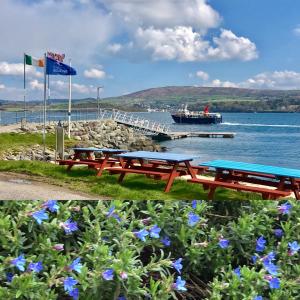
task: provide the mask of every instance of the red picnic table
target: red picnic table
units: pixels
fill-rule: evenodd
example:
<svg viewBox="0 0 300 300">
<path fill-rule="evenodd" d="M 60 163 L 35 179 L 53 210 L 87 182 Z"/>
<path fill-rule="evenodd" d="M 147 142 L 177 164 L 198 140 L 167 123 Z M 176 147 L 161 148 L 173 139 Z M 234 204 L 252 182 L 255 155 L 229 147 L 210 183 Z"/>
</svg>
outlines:
<svg viewBox="0 0 300 300">
<path fill-rule="evenodd" d="M 200 171 L 198 167 L 196 171 L 189 163 L 196 157 L 182 154 L 141 151 L 134 151 L 136 152 L 131 152 L 115 155 L 115 157 L 119 157 L 123 163 L 121 168 L 112 167 L 108 167 L 106 170 L 113 174 L 120 173 L 119 182 L 122 182 L 126 174 L 129 173 L 142 174 L 152 178 L 157 179 L 168 180 L 164 191 L 169 192 L 175 178 L 181 176 L 185 175 L 189 175 L 193 178 L 196 178 L 196 173 Z M 208 168 L 205 167 L 199 167 L 204 170 Z"/>
<path fill-rule="evenodd" d="M 97 169 L 97 176 L 101 176 L 104 169 L 110 167 L 122 164 L 123 163 L 119 159 L 113 158 L 113 154 L 114 155 L 126 152 L 128 150 L 117 149 L 101 148 L 97 148 L 90 147 L 86 148 L 73 148 L 74 152 L 73 158 L 68 160 L 59 160 L 59 164 L 68 166 L 67 170 L 69 171 L 75 165 L 86 165 L 90 168 Z M 95 153 L 101 153 L 104 155 L 100 158 L 95 158 Z"/>
<path fill-rule="evenodd" d="M 215 176 L 214 180 L 196 178 L 192 178 L 189 182 L 202 184 L 205 189 L 209 189 L 208 199 L 213 199 L 216 188 L 221 187 L 238 190 L 243 190 L 262 194 L 263 199 L 275 199 L 288 196 L 294 192 L 296 199 L 300 199 L 299 193 L 300 189 L 300 170 L 264 165 L 222 160 L 215 160 L 199 164 L 203 166 L 215 169 Z"/>
</svg>

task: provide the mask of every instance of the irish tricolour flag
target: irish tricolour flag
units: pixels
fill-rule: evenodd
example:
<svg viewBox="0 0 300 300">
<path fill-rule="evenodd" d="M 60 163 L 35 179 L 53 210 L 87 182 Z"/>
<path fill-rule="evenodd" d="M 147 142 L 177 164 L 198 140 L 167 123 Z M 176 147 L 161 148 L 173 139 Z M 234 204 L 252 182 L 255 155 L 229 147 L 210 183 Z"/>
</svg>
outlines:
<svg viewBox="0 0 300 300">
<path fill-rule="evenodd" d="M 26 54 L 25 55 L 25 63 L 26 65 L 30 65 L 40 67 L 44 67 L 44 59 L 37 59 L 33 57 Z"/>
</svg>

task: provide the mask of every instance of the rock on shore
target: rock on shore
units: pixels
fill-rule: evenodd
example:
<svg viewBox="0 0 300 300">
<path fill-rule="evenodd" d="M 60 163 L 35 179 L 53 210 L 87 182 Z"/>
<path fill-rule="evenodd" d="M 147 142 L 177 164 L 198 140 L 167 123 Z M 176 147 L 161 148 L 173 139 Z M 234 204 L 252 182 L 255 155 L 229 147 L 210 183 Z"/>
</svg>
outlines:
<svg viewBox="0 0 300 300">
<path fill-rule="evenodd" d="M 131 128 L 117 123 L 111 120 L 106 120 L 102 121 L 84 121 L 72 122 L 71 131 L 71 138 L 76 141 L 74 146 L 81 147 L 89 147 L 91 146 L 101 148 L 115 148 L 128 150 L 163 151 L 162 147 L 158 144 L 154 143 L 152 139 L 142 134 L 135 131 Z M 0 159 L 5 160 L 43 160 L 43 146 L 38 144 L 28 148 L 24 147 L 14 150 L 9 150 L 1 154 L 0 155 Z M 27 123 L 25 127 L 14 130 L 12 132 L 25 133 L 32 132 L 30 133 L 42 132 L 43 128 L 40 124 Z M 55 145 L 50 149 L 46 149 L 47 160 L 55 160 Z M 57 124 L 46 125 L 46 133 L 54 133 Z M 65 148 L 66 155 L 67 157 L 73 154 L 71 149 Z M 64 124 L 65 129 L 67 134 L 67 126 Z"/>
</svg>

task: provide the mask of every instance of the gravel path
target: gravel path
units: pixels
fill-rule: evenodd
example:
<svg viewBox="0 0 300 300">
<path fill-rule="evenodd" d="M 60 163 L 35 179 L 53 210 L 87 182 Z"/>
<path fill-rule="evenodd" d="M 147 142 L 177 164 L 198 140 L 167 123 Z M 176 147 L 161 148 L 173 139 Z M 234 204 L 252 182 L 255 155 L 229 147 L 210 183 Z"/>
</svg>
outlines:
<svg viewBox="0 0 300 300">
<path fill-rule="evenodd" d="M 0 200 L 47 200 L 52 199 L 59 200 L 100 200 L 99 198 L 95 199 L 95 196 L 91 196 L 87 194 L 82 193 L 69 190 L 65 188 L 44 183 L 36 181 L 27 175 L 11 173 L 0 173 Z"/>
</svg>

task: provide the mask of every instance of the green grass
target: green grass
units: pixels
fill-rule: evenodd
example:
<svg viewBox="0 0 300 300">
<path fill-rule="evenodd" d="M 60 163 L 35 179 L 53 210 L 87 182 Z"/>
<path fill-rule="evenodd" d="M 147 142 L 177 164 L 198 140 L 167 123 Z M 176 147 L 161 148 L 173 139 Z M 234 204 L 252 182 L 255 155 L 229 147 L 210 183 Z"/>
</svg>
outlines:
<svg viewBox="0 0 300 300">
<path fill-rule="evenodd" d="M 0 161 L 0 172 L 14 172 L 38 176 L 42 181 L 61 186 L 67 187 L 73 190 L 100 196 L 110 197 L 114 199 L 147 200 L 145 199 L 159 200 L 184 199 L 188 200 L 197 199 L 207 199 L 207 192 L 203 190 L 201 185 L 188 183 L 182 180 L 176 180 L 172 187 L 171 192 L 167 193 L 163 192 L 166 182 L 153 180 L 141 175 L 128 174 L 121 185 L 117 181 L 118 175 L 110 175 L 106 172 L 100 177 L 95 177 L 95 171 L 87 169 L 86 167 L 75 168 L 68 172 L 66 171 L 66 167 L 43 162 L 32 161 Z M 262 199 L 259 195 L 254 194 L 237 192 L 223 189 L 218 189 L 216 194 L 215 199 L 224 200 L 233 199 L 231 200 Z"/>
<path fill-rule="evenodd" d="M 8 150 L 13 150 L 18 149 L 22 147 L 29 147 L 38 144 L 43 145 L 43 141 L 42 134 L 36 133 L 1 133 L 0 136 L 0 152 L 2 152 Z M 55 135 L 53 134 L 47 134 L 46 137 L 46 146 L 50 148 L 55 148 Z M 75 143 L 73 140 L 69 140 L 65 139 L 65 145 L 66 147 L 71 146 Z"/>
</svg>

